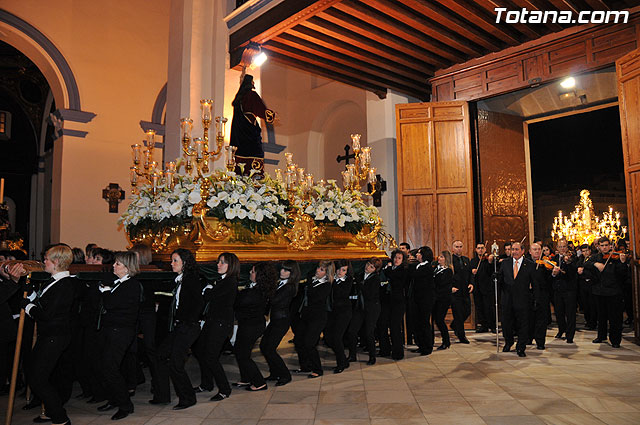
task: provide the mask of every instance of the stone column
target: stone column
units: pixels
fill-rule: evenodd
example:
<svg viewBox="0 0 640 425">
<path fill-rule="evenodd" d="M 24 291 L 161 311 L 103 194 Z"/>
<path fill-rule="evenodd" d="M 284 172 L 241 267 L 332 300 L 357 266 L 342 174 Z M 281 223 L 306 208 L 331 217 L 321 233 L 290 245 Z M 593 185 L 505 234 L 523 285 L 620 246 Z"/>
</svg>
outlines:
<svg viewBox="0 0 640 425">
<path fill-rule="evenodd" d="M 380 215 L 384 222 L 386 232 L 390 234 L 397 239 L 398 234 L 397 176 L 396 163 L 397 158 L 396 151 L 396 124 L 395 105 L 401 103 L 408 103 L 412 101 L 406 95 L 400 95 L 390 91 L 385 99 L 381 99 L 373 93 L 367 91 L 367 143 L 372 153 L 372 166 L 377 168 L 377 172 L 387 183 L 387 191 L 382 194 L 382 205 L 379 209 Z M 397 240 L 398 244 L 403 241 Z"/>
</svg>

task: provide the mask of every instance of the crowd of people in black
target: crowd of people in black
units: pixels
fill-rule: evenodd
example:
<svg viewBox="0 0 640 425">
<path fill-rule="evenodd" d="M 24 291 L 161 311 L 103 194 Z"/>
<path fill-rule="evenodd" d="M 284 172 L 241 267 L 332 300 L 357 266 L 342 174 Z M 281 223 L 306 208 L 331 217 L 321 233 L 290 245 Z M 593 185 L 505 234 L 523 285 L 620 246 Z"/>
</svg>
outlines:
<svg viewBox="0 0 640 425">
<path fill-rule="evenodd" d="M 553 305 L 558 325 L 557 337 L 573 344 L 578 304 L 584 312 L 587 329 L 599 330 L 594 343 L 604 343 L 608 337 L 612 347 L 620 348 L 624 307 L 630 285 L 629 256 L 623 246 L 614 253 L 609 239 L 601 238 L 591 246 L 584 245 L 574 252 L 564 239 L 554 247 L 536 240 L 525 254 L 523 243 L 506 243 L 503 255 L 488 254 L 484 243 L 477 243 L 473 259 L 463 256 L 464 245 L 459 239 L 452 243 L 452 250 L 435 254 L 427 245 L 412 251 L 406 242 L 387 259 L 373 258 L 352 264 L 346 260 L 320 260 L 304 277 L 297 261 L 261 262 L 252 265 L 247 279 L 241 276 L 240 260 L 230 251 L 218 255 L 216 278 L 205 278 L 189 249 L 177 249 L 172 253 L 170 267 L 176 277 L 164 292 L 150 281 L 136 279 L 141 266 L 151 263 L 151 248 L 138 244 L 129 251 L 115 252 L 89 245 L 85 251 L 62 244 L 50 246 L 43 255 L 44 267 L 52 278 L 38 285 L 26 283 L 24 263 L 2 261 L 22 259 L 20 253 L 0 252 L 0 385 L 5 393 L 12 351 L 16 340 L 16 324 L 22 308 L 27 316 L 21 368 L 22 387 L 29 386 L 34 394 L 25 408 L 44 406 L 46 415 L 35 418 L 34 422 L 71 423 L 64 408 L 76 379 L 83 391 L 79 396 L 102 411 L 115 411 L 111 419 L 120 420 L 135 412 L 131 397 L 144 377 L 141 360 L 149 367 L 152 395 L 150 404 L 165 405 L 171 402 L 170 381 L 178 398 L 175 411 L 196 405 L 196 393 L 216 391 L 210 401 L 221 401 L 232 396 L 232 387 L 255 391 L 265 391 L 271 381 L 278 387 L 292 382 L 292 373 L 305 374 L 313 380 L 325 373 L 317 347 L 322 338 L 335 355 L 334 373 L 341 373 L 357 360 L 360 346 L 368 365 L 375 365 L 377 356 L 404 359 L 406 340 L 416 343 L 415 352 L 426 357 L 434 351 L 436 326 L 442 339 L 436 350 L 446 350 L 452 345 L 445 318 L 450 308 L 453 318 L 450 326 L 459 343 L 470 344 L 464 331 L 474 298 L 477 332 L 496 332 L 496 306 L 499 302 L 506 353 L 517 341 L 516 352 L 522 358 L 529 343 L 543 350 Z M 70 275 L 69 268 L 73 262 L 112 266 L 113 277 L 93 284 Z M 277 349 L 291 328 L 299 364 L 298 369 L 290 371 Z M 231 339 L 241 379 L 231 385 L 220 360 Z M 194 386 L 184 367 L 191 352 L 198 361 L 200 381 Z M 257 341 L 270 371 L 265 377 L 252 357 Z M 34 325 L 38 335 L 31 349 Z M 157 297 L 167 300 L 164 307 Z"/>
</svg>

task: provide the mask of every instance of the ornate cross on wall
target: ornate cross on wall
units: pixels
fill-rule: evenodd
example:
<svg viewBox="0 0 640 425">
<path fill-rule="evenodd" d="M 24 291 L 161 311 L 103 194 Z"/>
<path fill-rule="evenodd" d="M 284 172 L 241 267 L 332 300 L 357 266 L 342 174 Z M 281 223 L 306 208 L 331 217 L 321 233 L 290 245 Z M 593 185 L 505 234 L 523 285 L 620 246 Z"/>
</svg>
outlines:
<svg viewBox="0 0 640 425">
<path fill-rule="evenodd" d="M 346 144 L 344 148 L 345 152 L 345 156 L 338 155 L 336 159 L 338 163 L 342 162 L 344 160 L 347 165 L 349 164 L 349 160 L 355 158 L 355 153 L 349 153 L 350 149 L 351 149 L 350 145 Z"/>
<path fill-rule="evenodd" d="M 377 174 L 376 177 L 375 187 L 376 189 L 375 193 L 372 196 L 373 202 L 373 206 L 378 207 L 382 205 L 381 199 L 383 192 L 387 192 L 387 182 L 381 178 L 381 174 Z M 371 193 L 372 188 L 369 182 L 367 190 Z"/>
<path fill-rule="evenodd" d="M 103 189 L 102 194 L 103 199 L 107 200 L 109 204 L 109 213 L 118 213 L 118 206 L 119 202 L 125 199 L 125 191 L 121 189 L 117 183 L 110 183 L 107 188 Z"/>
</svg>

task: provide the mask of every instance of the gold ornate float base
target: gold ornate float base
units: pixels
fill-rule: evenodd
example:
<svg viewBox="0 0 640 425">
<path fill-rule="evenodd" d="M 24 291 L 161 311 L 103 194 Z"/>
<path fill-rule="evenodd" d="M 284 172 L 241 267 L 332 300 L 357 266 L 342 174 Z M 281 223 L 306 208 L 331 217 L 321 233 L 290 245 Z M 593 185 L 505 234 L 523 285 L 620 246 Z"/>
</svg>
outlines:
<svg viewBox="0 0 640 425">
<path fill-rule="evenodd" d="M 361 232 L 355 235 L 342 230 L 338 226 L 322 224 L 317 225 L 307 214 L 294 213 L 292 217 L 294 225 L 290 228 L 278 228 L 268 236 L 253 232 L 239 224 L 211 217 L 196 217 L 187 225 L 168 228 L 155 233 L 150 232 L 130 238 L 131 243 L 143 243 L 151 245 L 154 252 L 153 261 L 170 261 L 171 252 L 179 247 L 191 250 L 199 262 L 209 262 L 216 261 L 219 254 L 223 252 L 233 252 L 243 261 L 276 261 L 288 259 L 299 261 L 309 261 L 325 259 L 364 259 L 374 257 L 386 258 L 387 254 L 378 245 L 381 234 L 381 223 L 363 228 Z"/>
</svg>

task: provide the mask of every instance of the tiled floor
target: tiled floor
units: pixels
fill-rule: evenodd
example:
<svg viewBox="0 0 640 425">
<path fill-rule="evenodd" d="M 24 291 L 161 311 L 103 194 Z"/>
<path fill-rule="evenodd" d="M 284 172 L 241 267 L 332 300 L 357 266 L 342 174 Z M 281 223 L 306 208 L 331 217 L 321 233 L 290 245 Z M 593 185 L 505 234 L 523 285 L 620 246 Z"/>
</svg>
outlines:
<svg viewBox="0 0 640 425">
<path fill-rule="evenodd" d="M 494 335 L 469 333 L 471 345 L 453 344 L 450 350 L 434 352 L 431 356 L 420 357 L 408 352 L 405 360 L 397 362 L 382 358 L 373 367 L 361 362 L 354 364 L 344 373 L 336 375 L 331 372 L 334 360 L 327 350 L 322 350 L 325 375 L 317 380 L 297 375 L 291 384 L 257 393 L 236 390 L 229 399 L 219 402 L 209 402 L 212 393 L 199 394 L 197 406 L 177 412 L 168 407 L 157 407 L 147 404 L 149 384 L 140 386 L 134 400 L 136 412 L 119 423 L 126 424 L 232 425 L 363 424 L 387 425 L 396 424 L 463 424 L 518 425 L 541 424 L 640 424 L 640 348 L 631 342 L 632 333 L 627 333 L 621 349 L 614 349 L 606 344 L 591 344 L 595 332 L 578 332 L 573 345 L 551 338 L 556 333 L 550 329 L 546 352 L 529 348 L 527 359 L 518 358 L 515 353 L 496 354 Z M 84 402 L 72 399 L 66 407 L 74 425 L 113 423 L 110 419 L 112 412 L 101 414 Z M 25 401 L 18 399 L 13 424 L 29 424 L 38 412 L 20 410 Z M 224 356 L 225 367 L 232 382 L 238 379 L 237 367 L 232 356 Z M 283 343 L 281 351 L 285 353 L 291 367 L 296 366 L 296 357 L 290 344 Z M 192 377 L 198 377 L 197 364 L 191 359 L 187 365 Z M 3 418 L 8 397 L 1 397 L 0 412 Z M 263 359 L 257 351 L 255 355 L 263 372 L 267 370 Z M 360 360 L 366 360 L 366 355 L 360 354 Z"/>
</svg>

